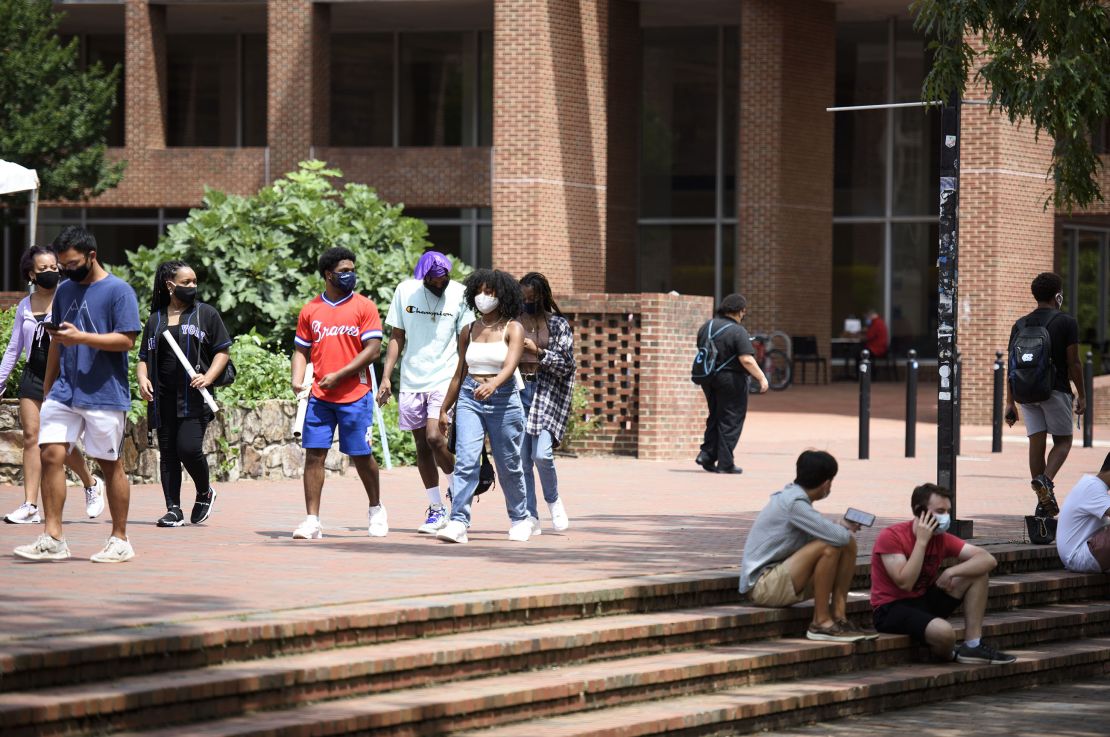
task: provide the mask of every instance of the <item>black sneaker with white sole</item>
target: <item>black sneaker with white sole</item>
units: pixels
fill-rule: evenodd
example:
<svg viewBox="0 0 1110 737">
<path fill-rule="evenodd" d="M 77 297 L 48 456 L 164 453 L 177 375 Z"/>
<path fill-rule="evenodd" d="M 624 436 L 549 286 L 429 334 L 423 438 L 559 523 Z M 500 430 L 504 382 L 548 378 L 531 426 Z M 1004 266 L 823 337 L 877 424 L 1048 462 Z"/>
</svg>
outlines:
<svg viewBox="0 0 1110 737">
<path fill-rule="evenodd" d="M 185 524 L 183 512 L 180 507 L 175 506 L 169 508 L 165 514 L 155 523 L 159 527 L 179 527 Z"/>
<path fill-rule="evenodd" d="M 216 497 L 216 491 L 211 487 L 209 487 L 207 494 L 198 494 L 192 509 L 190 520 L 193 525 L 205 522 L 211 515 Z"/>
<path fill-rule="evenodd" d="M 1016 657 L 1002 652 L 980 641 L 979 645 L 973 648 L 964 643 L 959 646 L 956 651 L 956 661 L 963 664 L 1009 664 L 1016 661 Z"/>
</svg>

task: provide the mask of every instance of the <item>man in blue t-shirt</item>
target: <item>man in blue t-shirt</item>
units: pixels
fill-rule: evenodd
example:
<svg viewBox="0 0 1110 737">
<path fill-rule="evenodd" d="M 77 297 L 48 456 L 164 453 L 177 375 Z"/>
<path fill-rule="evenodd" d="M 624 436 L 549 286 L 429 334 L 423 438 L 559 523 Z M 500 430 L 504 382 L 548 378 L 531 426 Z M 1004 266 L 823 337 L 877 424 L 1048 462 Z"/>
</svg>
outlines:
<svg viewBox="0 0 1110 737">
<path fill-rule="evenodd" d="M 57 289 L 52 308 L 52 322 L 45 326 L 52 336 L 44 381 L 44 401 L 41 409 L 39 439 L 42 461 L 41 487 L 46 530 L 34 543 L 15 548 L 15 555 L 32 560 L 61 560 L 71 556 L 62 532 L 62 517 L 66 494 L 64 463 L 66 456 L 78 439 L 83 439 L 87 455 L 97 460 L 104 474 L 113 529 L 105 548 L 90 558 L 95 562 L 112 563 L 128 561 L 135 555 L 126 533 L 130 488 L 120 456 L 130 398 L 128 378 L 128 354 L 141 327 L 135 293 L 127 283 L 109 274 L 99 263 L 95 238 L 82 228 L 74 226 L 64 230 L 52 244 L 65 280 Z"/>
</svg>

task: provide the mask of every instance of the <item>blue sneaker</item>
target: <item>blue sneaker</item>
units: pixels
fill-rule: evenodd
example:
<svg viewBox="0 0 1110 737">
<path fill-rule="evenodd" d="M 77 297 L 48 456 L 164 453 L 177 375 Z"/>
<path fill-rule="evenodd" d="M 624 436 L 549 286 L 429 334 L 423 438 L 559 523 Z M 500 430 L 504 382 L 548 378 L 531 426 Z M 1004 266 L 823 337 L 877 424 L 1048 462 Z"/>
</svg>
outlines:
<svg viewBox="0 0 1110 737">
<path fill-rule="evenodd" d="M 448 519 L 447 511 L 444 506 L 440 505 L 428 507 L 426 514 L 427 516 L 425 523 L 418 528 L 418 533 L 427 534 L 435 534 L 446 526 Z"/>
</svg>

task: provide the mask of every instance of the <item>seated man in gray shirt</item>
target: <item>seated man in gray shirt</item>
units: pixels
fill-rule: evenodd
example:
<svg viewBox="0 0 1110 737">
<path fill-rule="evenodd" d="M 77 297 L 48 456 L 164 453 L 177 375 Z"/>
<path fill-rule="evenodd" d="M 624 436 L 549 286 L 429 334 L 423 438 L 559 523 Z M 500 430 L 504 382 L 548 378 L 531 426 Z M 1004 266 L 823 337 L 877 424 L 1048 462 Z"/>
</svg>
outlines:
<svg viewBox="0 0 1110 737">
<path fill-rule="evenodd" d="M 852 533 L 859 531 L 859 524 L 842 519 L 839 523 L 830 522 L 814 509 L 813 503 L 829 496 L 838 465 L 834 457 L 825 451 L 806 450 L 797 458 L 795 481 L 772 496 L 755 521 L 745 543 L 738 590 L 758 606 L 786 607 L 809 598 L 815 599 L 813 619 L 806 633 L 809 640 L 848 642 L 878 637 L 860 630 L 846 618 L 847 596 L 855 568 L 857 545 Z"/>
</svg>

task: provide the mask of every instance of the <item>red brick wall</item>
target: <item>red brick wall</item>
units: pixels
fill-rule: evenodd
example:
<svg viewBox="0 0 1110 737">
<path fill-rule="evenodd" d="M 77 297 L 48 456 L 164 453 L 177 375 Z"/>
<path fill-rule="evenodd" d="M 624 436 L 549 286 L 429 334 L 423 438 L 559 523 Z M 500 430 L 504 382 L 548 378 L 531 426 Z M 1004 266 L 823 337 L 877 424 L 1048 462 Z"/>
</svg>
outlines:
<svg viewBox="0 0 1110 737">
<path fill-rule="evenodd" d="M 993 391 L 992 368 L 996 351 L 1006 349 L 1012 322 L 1036 306 L 1029 289 L 1033 278 L 1041 272 L 1054 270 L 1055 217 L 1052 208 L 1043 208 L 1052 186 L 1044 180 L 1051 154 L 1051 143 L 1044 137 L 1037 143 L 1030 125 L 1011 125 L 1008 119 L 981 106 L 963 106 L 962 111 L 960 218 L 959 306 L 958 339 L 963 358 L 962 422 L 969 424 L 990 423 Z M 982 99 L 988 94 L 981 82 L 970 83 L 965 99 Z"/>
<path fill-rule="evenodd" d="M 493 262 L 513 273 L 520 273 L 538 262 L 552 282 L 573 293 L 605 290 L 607 157 L 606 86 L 608 59 L 608 11 L 611 0 L 583 3 L 576 0 L 500 0 L 494 3 L 494 100 Z"/>
<path fill-rule="evenodd" d="M 491 207 L 491 173 L 492 153 L 490 148 L 467 147 L 463 148 L 338 148 L 316 147 L 316 156 L 341 169 L 348 180 L 367 183 L 375 188 L 382 197 L 389 201 L 424 207 Z"/>
<path fill-rule="evenodd" d="M 748 325 L 765 332 L 775 328 L 796 335 L 816 335 L 824 355 L 829 355 L 831 291 L 833 152 L 833 117 L 824 110 L 833 101 L 835 58 L 835 21 L 833 5 L 813 0 L 754 0 L 741 4 L 740 80 L 738 290 L 750 300 Z"/>
<path fill-rule="evenodd" d="M 314 43 L 326 37 L 329 10 L 326 4 L 314 4 L 308 0 L 268 0 L 268 125 L 267 138 L 270 151 L 272 177 L 294 170 L 299 162 L 310 157 L 317 127 L 327 120 L 327 86 L 326 57 L 314 52 Z"/>
<path fill-rule="evenodd" d="M 0 292 L 0 310 L 5 310 L 15 305 L 26 296 L 26 292 Z"/>
</svg>

